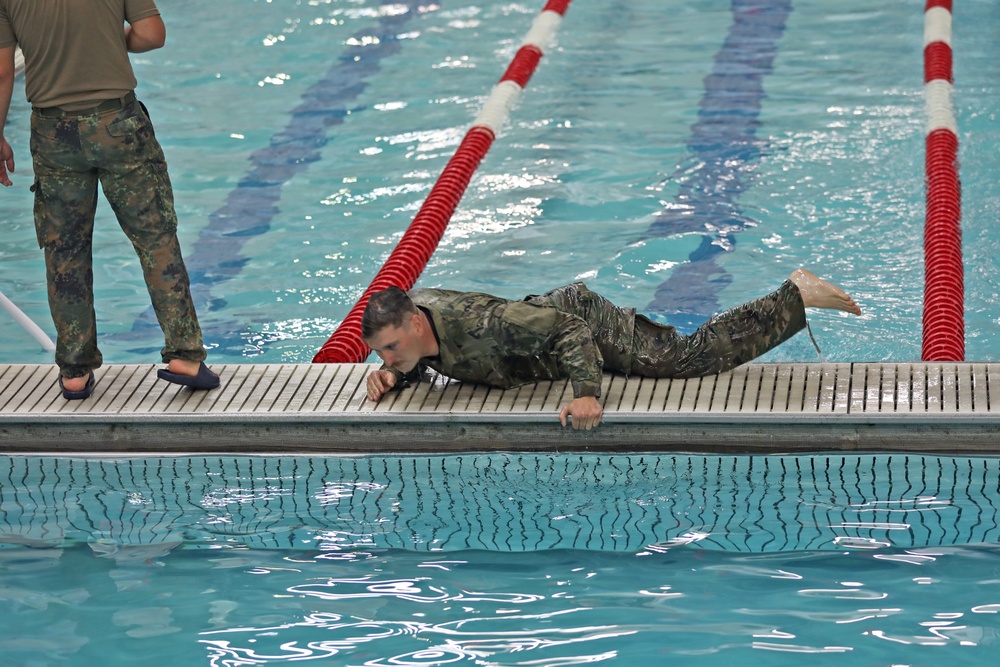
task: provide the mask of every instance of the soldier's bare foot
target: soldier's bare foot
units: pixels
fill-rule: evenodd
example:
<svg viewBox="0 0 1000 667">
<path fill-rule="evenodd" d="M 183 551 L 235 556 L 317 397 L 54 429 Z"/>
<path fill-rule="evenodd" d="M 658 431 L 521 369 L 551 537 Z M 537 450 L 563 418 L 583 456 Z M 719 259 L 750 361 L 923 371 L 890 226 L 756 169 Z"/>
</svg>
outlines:
<svg viewBox="0 0 1000 667">
<path fill-rule="evenodd" d="M 89 380 L 89 375 L 76 378 L 62 378 L 62 387 L 66 390 L 73 392 L 76 392 L 84 390 Z"/>
<path fill-rule="evenodd" d="M 861 315 L 861 310 L 849 295 L 840 288 L 826 281 L 819 278 L 807 270 L 799 268 L 792 273 L 789 278 L 799 289 L 805 307 L 812 307 L 845 311 L 857 315 Z"/>
<path fill-rule="evenodd" d="M 192 361 L 181 359 L 171 359 L 167 365 L 167 369 L 172 373 L 180 375 L 197 376 L 199 372 L 201 364 L 200 362 Z"/>
</svg>

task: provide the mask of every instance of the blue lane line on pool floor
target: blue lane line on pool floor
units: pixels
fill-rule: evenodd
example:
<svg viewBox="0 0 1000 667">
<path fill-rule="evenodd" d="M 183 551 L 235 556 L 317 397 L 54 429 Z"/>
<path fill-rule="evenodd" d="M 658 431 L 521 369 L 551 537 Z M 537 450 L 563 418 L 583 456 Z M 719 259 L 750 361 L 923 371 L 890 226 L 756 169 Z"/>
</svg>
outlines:
<svg viewBox="0 0 1000 667">
<path fill-rule="evenodd" d="M 715 263 L 719 256 L 735 247 L 736 234 L 755 222 L 741 210 L 737 200 L 752 184 L 757 161 L 768 143 L 755 137 L 764 96 L 763 79 L 772 69 L 777 47 L 791 9 L 791 0 L 732 0 L 733 23 L 721 49 L 715 56 L 712 73 L 704 79 L 705 91 L 699 105 L 698 117 L 687 144 L 697 168 L 681 184 L 673 203 L 660 213 L 646 232 L 645 238 L 669 236 L 693 232 L 702 234 L 701 246 L 689 255 L 689 262 L 678 266 L 667 280 L 657 288 L 654 299 L 647 308 L 675 326 L 688 329 L 719 310 L 718 294 L 733 278 Z"/>
<path fill-rule="evenodd" d="M 358 109 L 349 107 L 367 87 L 369 79 L 380 72 L 382 59 L 397 53 L 402 48 L 398 37 L 403 27 L 417 12 L 421 2 L 387 2 L 386 6 L 404 4 L 409 10 L 405 12 L 390 11 L 381 16 L 377 27 L 359 30 L 354 36 L 358 42 L 367 45 L 349 47 L 328 70 L 323 77 L 306 90 L 299 105 L 290 112 L 290 120 L 284 129 L 273 136 L 268 146 L 255 151 L 249 158 L 251 167 L 228 196 L 224 206 L 210 215 L 208 224 L 202 231 L 191 252 L 185 254 L 185 262 L 190 275 L 192 291 L 199 313 L 224 307 L 224 300 L 212 298 L 212 288 L 238 275 L 250 258 L 243 256 L 242 249 L 248 239 L 269 232 L 272 220 L 281 212 L 278 206 L 284 184 L 321 158 L 321 151 L 328 141 L 328 129 L 343 122 L 345 117 Z M 150 307 L 133 325 L 133 331 L 159 328 Z M 232 330 L 212 333 L 213 343 L 218 337 L 233 338 Z M 372 35 L 378 38 L 378 44 L 370 44 Z"/>
</svg>

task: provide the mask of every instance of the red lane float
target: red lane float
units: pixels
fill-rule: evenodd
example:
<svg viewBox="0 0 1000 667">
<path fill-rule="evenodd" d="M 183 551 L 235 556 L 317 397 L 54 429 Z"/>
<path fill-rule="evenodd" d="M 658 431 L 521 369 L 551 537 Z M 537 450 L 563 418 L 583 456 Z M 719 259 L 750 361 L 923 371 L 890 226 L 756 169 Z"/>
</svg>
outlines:
<svg viewBox="0 0 1000 667">
<path fill-rule="evenodd" d="M 964 327 L 964 275 L 961 242 L 961 197 L 957 158 L 958 150 L 957 126 L 952 102 L 953 86 L 951 37 L 952 0 L 928 0 L 925 7 L 924 58 L 924 82 L 927 124 L 925 164 L 927 188 L 924 240 L 925 254 L 925 278 L 922 361 L 963 361 L 965 352 Z"/>
<path fill-rule="evenodd" d="M 361 363 L 369 356 L 370 350 L 361 339 L 361 318 L 371 294 L 394 285 L 406 290 L 411 289 L 435 250 L 473 174 L 492 144 L 543 55 L 543 48 L 550 43 L 571 0 L 549 0 L 533 23 L 520 48 L 442 173 L 400 241 L 362 296 L 337 329 L 314 356 L 313 363 Z"/>
</svg>

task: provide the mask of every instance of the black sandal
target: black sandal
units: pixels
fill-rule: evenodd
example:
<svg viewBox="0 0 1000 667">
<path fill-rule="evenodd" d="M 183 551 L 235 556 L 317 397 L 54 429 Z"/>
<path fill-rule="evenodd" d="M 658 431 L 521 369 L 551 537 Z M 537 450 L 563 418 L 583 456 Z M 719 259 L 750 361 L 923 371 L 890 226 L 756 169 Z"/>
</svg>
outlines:
<svg viewBox="0 0 1000 667">
<path fill-rule="evenodd" d="M 79 400 L 89 398 L 93 392 L 95 384 L 95 377 L 92 371 L 90 373 L 86 385 L 83 389 L 74 391 L 66 389 L 63 383 L 63 377 L 60 373 L 58 377 L 58 383 L 62 392 L 63 397 L 68 400 Z"/>
<path fill-rule="evenodd" d="M 198 390 L 208 390 L 216 388 L 221 384 L 219 376 L 213 372 L 202 362 L 199 368 L 198 374 L 194 376 L 174 373 L 164 369 L 159 369 L 156 374 L 159 378 L 175 384 L 186 386 Z"/>
</svg>

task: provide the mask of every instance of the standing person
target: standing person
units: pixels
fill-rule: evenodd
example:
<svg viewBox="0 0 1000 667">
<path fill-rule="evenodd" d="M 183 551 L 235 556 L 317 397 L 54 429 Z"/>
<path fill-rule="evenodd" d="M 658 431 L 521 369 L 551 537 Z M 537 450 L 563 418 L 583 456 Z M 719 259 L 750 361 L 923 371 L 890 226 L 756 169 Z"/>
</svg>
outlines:
<svg viewBox="0 0 1000 667">
<path fill-rule="evenodd" d="M 571 416 L 573 428 L 590 430 L 598 425 L 604 411 L 599 401 L 602 370 L 655 378 L 689 378 L 724 372 L 764 354 L 806 327 L 805 307 L 838 310 L 860 316 L 861 310 L 847 292 L 804 269 L 798 269 L 774 292 L 715 316 L 689 336 L 681 335 L 672 327 L 655 323 L 631 309 L 619 307 L 579 282 L 516 302 L 486 294 L 429 289 L 402 290 L 396 286 L 371 294 L 361 320 L 362 338 L 384 361 L 383 367 L 371 373 L 366 380 L 368 399 L 375 401 L 429 367 L 451 378 L 506 388 L 542 380 L 571 379 L 574 397 L 559 413 L 563 427 Z"/>
<path fill-rule="evenodd" d="M 205 350 L 176 233 L 177 221 L 165 158 L 144 107 L 135 97 L 136 80 L 127 54 L 159 49 L 165 42 L 165 27 L 153 0 L 0 0 L 0 184 L 11 186 L 8 171 L 14 171 L 14 153 L 3 135 L 13 90 L 15 47 L 20 46 L 25 60 L 26 96 L 32 106 L 30 147 L 34 170 L 34 216 L 39 245 L 44 251 L 50 309 L 57 333 L 56 360 L 63 397 L 70 400 L 90 397 L 94 386 L 94 370 L 103 364 L 98 346 L 93 291 L 92 244 L 98 181 L 138 256 L 153 307 L 166 341 L 160 355 L 167 368 L 157 371 L 160 378 L 197 389 L 211 389 L 220 385 L 219 377 L 204 365 Z"/>
</svg>

